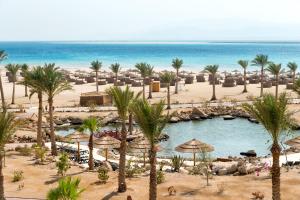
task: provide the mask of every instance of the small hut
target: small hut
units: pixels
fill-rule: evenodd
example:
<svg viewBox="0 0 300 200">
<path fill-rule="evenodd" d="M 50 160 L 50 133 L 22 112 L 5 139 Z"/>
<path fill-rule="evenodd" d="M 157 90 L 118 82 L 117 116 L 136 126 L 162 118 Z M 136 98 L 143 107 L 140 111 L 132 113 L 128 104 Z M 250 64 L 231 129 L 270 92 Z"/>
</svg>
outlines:
<svg viewBox="0 0 300 200">
<path fill-rule="evenodd" d="M 98 105 L 110 105 L 112 104 L 112 100 L 111 96 L 106 93 L 102 92 L 91 92 L 87 93 L 82 93 L 80 97 L 80 105 L 83 106 L 88 106 L 92 103 Z"/>
</svg>

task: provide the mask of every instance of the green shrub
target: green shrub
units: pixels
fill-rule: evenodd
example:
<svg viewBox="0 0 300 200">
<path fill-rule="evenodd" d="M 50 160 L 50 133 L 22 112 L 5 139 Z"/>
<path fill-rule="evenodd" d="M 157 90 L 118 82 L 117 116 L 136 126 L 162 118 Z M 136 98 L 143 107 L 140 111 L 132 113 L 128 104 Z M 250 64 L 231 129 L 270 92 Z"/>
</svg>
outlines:
<svg viewBox="0 0 300 200">
<path fill-rule="evenodd" d="M 172 157 L 171 160 L 171 164 L 173 171 L 178 172 L 179 172 L 180 167 L 182 167 L 184 163 L 184 158 L 180 156 L 176 156 L 176 155 Z"/>
<path fill-rule="evenodd" d="M 13 178 L 12 182 L 17 182 L 23 179 L 24 178 L 23 175 L 23 171 L 17 170 L 16 169 L 13 173 Z"/>
<path fill-rule="evenodd" d="M 42 164 L 45 160 L 46 152 L 47 152 L 46 148 L 42 147 L 35 147 L 35 156 Z"/>
<path fill-rule="evenodd" d="M 98 178 L 101 183 L 106 183 L 109 178 L 108 171 L 108 169 L 104 167 L 99 167 L 98 170 Z"/>
<path fill-rule="evenodd" d="M 163 171 L 158 170 L 157 173 L 157 178 L 156 176 L 157 180 L 157 184 L 161 184 L 161 183 L 165 182 L 165 176 Z"/>
<path fill-rule="evenodd" d="M 140 167 L 137 165 L 133 165 L 133 166 L 131 165 L 132 161 L 133 160 L 128 160 L 127 164 L 125 168 L 125 174 L 127 178 L 131 178 L 135 176 L 136 175 L 143 173 L 145 170 L 145 169 Z"/>
<path fill-rule="evenodd" d="M 67 171 L 70 167 L 70 163 L 69 161 L 68 154 L 66 153 L 62 153 L 59 158 L 59 161 L 56 162 L 56 166 L 58 169 L 58 175 L 65 176 L 65 175 Z"/>
<path fill-rule="evenodd" d="M 198 165 L 194 166 L 193 167 L 190 171 L 189 169 L 189 174 L 192 175 L 203 175 L 203 170 L 202 166 Z"/>
<path fill-rule="evenodd" d="M 18 152 L 23 156 L 31 156 L 32 154 L 32 149 L 26 145 L 24 147 L 18 146 L 14 149 Z"/>
<path fill-rule="evenodd" d="M 59 180 L 58 187 L 50 190 L 47 195 L 47 200 L 78 200 L 81 194 L 84 190 L 79 188 L 80 179 L 77 178 L 74 180 L 73 181 L 71 177 L 66 177 L 66 178 Z"/>
</svg>

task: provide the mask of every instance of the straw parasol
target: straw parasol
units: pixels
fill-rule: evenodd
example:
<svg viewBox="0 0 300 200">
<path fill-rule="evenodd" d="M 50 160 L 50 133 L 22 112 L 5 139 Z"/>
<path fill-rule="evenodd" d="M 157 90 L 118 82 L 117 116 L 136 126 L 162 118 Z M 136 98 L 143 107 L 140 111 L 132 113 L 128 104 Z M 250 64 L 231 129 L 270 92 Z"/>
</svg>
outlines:
<svg viewBox="0 0 300 200">
<path fill-rule="evenodd" d="M 300 149 L 300 136 L 297 137 L 292 139 L 291 139 L 285 142 L 285 144 L 286 144 L 293 147 Z"/>
<path fill-rule="evenodd" d="M 94 145 L 97 146 L 97 147 L 105 150 L 105 156 L 107 162 L 108 156 L 108 149 L 111 148 L 119 148 L 120 146 L 121 141 L 120 143 L 120 141 L 110 136 L 103 136 L 99 138 L 94 141 Z"/>
<path fill-rule="evenodd" d="M 85 134 L 81 132 L 76 131 L 73 133 L 69 134 L 64 137 L 64 138 L 66 141 L 77 142 L 77 152 L 78 150 L 77 154 L 78 162 L 80 159 L 80 142 L 84 142 L 89 140 L 89 135 Z"/>
<path fill-rule="evenodd" d="M 214 147 L 208 144 L 207 144 L 195 139 L 193 139 L 191 140 L 186 142 L 176 147 L 175 150 L 179 152 L 186 153 L 193 153 L 193 157 L 194 165 L 195 167 L 196 159 L 195 154 L 201 152 L 210 152 L 214 151 Z"/>
<path fill-rule="evenodd" d="M 146 161 L 146 153 L 147 155 L 151 147 L 149 141 L 147 139 L 143 138 L 136 138 L 129 144 L 129 148 L 131 149 L 133 153 L 142 154 L 143 154 L 143 163 L 145 167 Z M 159 150 L 160 152 L 161 148 L 158 144 L 156 147 L 158 152 Z"/>
</svg>

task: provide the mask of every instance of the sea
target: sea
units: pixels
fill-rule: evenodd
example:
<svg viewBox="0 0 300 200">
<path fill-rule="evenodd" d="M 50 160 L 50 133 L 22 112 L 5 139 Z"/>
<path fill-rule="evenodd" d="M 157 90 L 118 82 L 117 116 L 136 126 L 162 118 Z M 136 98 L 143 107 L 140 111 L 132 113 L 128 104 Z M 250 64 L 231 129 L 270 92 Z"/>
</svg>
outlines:
<svg viewBox="0 0 300 200">
<path fill-rule="evenodd" d="M 45 63 L 54 63 L 63 68 L 85 68 L 89 67 L 91 62 L 95 60 L 101 61 L 103 65 L 103 69 L 108 69 L 111 64 L 118 62 L 125 69 L 133 68 L 136 63 L 142 62 L 146 62 L 152 65 L 159 70 L 172 70 L 171 61 L 175 58 L 180 58 L 184 62 L 182 70 L 193 71 L 202 71 L 205 65 L 218 64 L 220 70 L 241 70 L 236 61 L 241 59 L 250 61 L 258 54 L 264 54 L 268 55 L 270 60 L 276 63 L 282 63 L 285 67 L 287 63 L 292 61 L 300 64 L 300 42 L 232 42 L 186 41 L 143 41 L 139 42 L 125 41 L 76 41 L 64 42 L 60 41 L 56 42 L 0 42 L 0 50 L 5 50 L 8 54 L 8 59 L 1 63 L 2 66 L 8 63 L 26 63 L 30 65 L 42 65 Z M 251 65 L 248 70 L 256 70 L 259 68 Z"/>
</svg>

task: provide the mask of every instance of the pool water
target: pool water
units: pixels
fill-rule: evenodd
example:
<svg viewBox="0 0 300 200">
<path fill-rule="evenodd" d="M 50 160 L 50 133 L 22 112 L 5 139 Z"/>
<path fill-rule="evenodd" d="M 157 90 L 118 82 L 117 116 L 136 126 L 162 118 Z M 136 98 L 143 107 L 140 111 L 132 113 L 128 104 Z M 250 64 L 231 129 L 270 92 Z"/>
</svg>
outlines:
<svg viewBox="0 0 300 200">
<path fill-rule="evenodd" d="M 192 155 L 188 153 L 180 153 L 175 151 L 175 147 L 194 138 L 213 146 L 215 150 L 211 153 L 213 157 L 239 156 L 240 152 L 244 152 L 250 150 L 255 150 L 258 156 L 265 156 L 270 154 L 271 137 L 261 124 L 250 123 L 247 119 L 237 118 L 233 120 L 224 120 L 220 117 L 201 121 L 195 121 L 181 122 L 172 124 L 168 124 L 164 131 L 166 133 L 171 137 L 168 140 L 160 143 L 163 150 L 157 154 L 160 156 L 167 156 L 180 155 L 186 157 L 191 157 Z M 300 131 L 292 131 L 282 138 L 282 142 L 290 138 L 300 135 Z M 67 130 L 63 130 L 55 131 L 59 135 L 64 136 L 74 132 L 74 129 L 69 129 Z M 110 126 L 104 127 L 102 129 L 114 129 L 117 127 Z"/>
<path fill-rule="evenodd" d="M 174 124 L 170 124 L 165 128 L 166 133 L 170 136 L 169 140 L 161 143 L 163 150 L 158 154 L 162 156 L 167 156 L 179 154 L 187 157 L 191 157 L 191 154 L 185 153 L 179 153 L 175 151 L 175 147 L 194 138 L 214 146 L 215 151 L 211 153 L 215 157 L 239 156 L 240 152 L 244 152 L 250 150 L 255 150 L 258 156 L 264 156 L 270 153 L 271 138 L 262 125 L 249 122 L 247 119 L 237 118 L 233 120 L 223 120 L 223 118 L 216 118 L 202 121 L 196 121 L 182 122 Z M 288 138 L 290 138 L 296 135 L 300 135 L 300 131 L 291 131 L 287 136 L 281 137 L 284 141 Z"/>
</svg>

